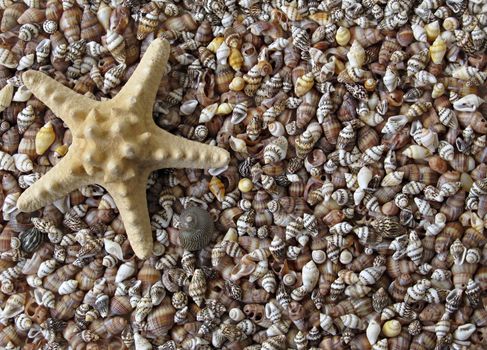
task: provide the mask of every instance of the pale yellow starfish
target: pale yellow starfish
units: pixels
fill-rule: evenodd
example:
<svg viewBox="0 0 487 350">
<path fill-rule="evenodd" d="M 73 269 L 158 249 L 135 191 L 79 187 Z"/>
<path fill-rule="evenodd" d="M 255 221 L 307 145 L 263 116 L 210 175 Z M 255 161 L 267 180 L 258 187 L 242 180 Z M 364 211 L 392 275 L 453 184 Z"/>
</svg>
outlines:
<svg viewBox="0 0 487 350">
<path fill-rule="evenodd" d="M 146 192 L 147 177 L 152 171 L 162 168 L 218 168 L 226 165 L 229 160 L 229 153 L 223 149 L 178 137 L 160 128 L 154 123 L 152 113 L 153 105 L 168 59 L 170 47 L 166 40 L 156 39 L 150 45 L 138 66 L 126 84 L 113 99 L 101 102 L 93 100 L 77 93 L 40 72 L 34 71 L 26 71 L 22 77 L 25 85 L 60 118 L 65 122 L 72 132 L 73 140 L 68 152 L 58 164 L 23 193 L 18 200 L 17 207 L 22 211 L 34 211 L 84 185 L 97 184 L 104 186 L 113 198 L 121 215 L 132 249 L 139 258 L 147 258 L 152 252 L 153 241 L 150 222 L 147 209 Z"/>
</svg>

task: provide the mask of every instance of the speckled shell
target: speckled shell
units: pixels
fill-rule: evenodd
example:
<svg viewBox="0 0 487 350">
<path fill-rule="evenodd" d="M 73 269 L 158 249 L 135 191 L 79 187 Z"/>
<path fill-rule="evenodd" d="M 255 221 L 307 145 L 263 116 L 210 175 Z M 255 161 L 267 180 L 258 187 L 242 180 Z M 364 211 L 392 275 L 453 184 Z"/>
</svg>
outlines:
<svg viewBox="0 0 487 350">
<path fill-rule="evenodd" d="M 184 249 L 191 251 L 200 250 L 207 246 L 213 237 L 214 229 L 214 223 L 207 211 L 204 210 L 198 207 L 190 207 L 182 212 L 180 216 L 181 228 L 179 237 L 181 245 Z"/>
</svg>

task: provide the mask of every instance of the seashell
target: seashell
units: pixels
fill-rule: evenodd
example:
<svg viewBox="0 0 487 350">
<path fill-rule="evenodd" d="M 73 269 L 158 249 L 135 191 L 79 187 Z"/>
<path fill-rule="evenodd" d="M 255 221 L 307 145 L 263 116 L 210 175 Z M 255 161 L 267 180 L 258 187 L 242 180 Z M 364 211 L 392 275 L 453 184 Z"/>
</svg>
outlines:
<svg viewBox="0 0 487 350">
<path fill-rule="evenodd" d="M 128 260 L 130 261 L 124 263 L 118 268 L 115 279 L 115 283 L 119 283 L 129 278 L 135 274 L 136 270 L 136 265 L 134 260 Z"/>
<path fill-rule="evenodd" d="M 76 291 L 78 285 L 78 281 L 76 280 L 67 280 L 60 284 L 58 291 L 58 294 L 63 295 L 67 295 L 72 293 Z"/>
<path fill-rule="evenodd" d="M 456 340 L 461 341 L 467 341 L 476 330 L 476 326 L 475 325 L 471 323 L 467 323 L 460 326 L 453 332 L 453 338 Z"/>
<path fill-rule="evenodd" d="M 32 171 L 34 166 L 32 162 L 28 156 L 24 154 L 15 154 L 13 157 L 15 163 L 15 167 L 21 172 L 27 172 Z"/>
<path fill-rule="evenodd" d="M 287 151 L 288 143 L 285 137 L 281 136 L 272 142 L 267 145 L 264 149 L 264 163 L 269 164 L 281 161 L 281 160 L 285 159 Z"/>
<path fill-rule="evenodd" d="M 190 207 L 181 213 L 180 217 L 181 227 L 180 240 L 181 244 L 185 249 L 190 251 L 203 249 L 212 240 L 214 229 L 213 221 L 206 211 L 197 207 Z"/>
<path fill-rule="evenodd" d="M 453 103 L 453 107 L 456 111 L 465 112 L 475 112 L 480 105 L 485 102 L 483 99 L 475 95 L 471 94 L 469 94 L 459 99 Z"/>
<path fill-rule="evenodd" d="M 309 91 L 313 88 L 314 83 L 313 74 L 309 72 L 298 78 L 295 85 L 294 90 L 295 93 L 297 97 L 299 97 L 303 96 Z"/>
<path fill-rule="evenodd" d="M 9 297 L 5 302 L 3 309 L 1 313 L 1 318 L 3 319 L 7 319 L 12 318 L 17 315 L 23 312 L 25 301 L 26 303 L 26 294 L 24 293 L 17 293 L 19 294 L 14 294 Z"/>
<path fill-rule="evenodd" d="M 402 181 L 404 174 L 404 172 L 396 171 L 395 171 L 386 175 L 383 179 L 381 183 L 381 186 L 394 186 L 399 185 Z"/>
<path fill-rule="evenodd" d="M 430 47 L 429 49 L 430 51 L 430 56 L 433 63 L 437 64 L 441 64 L 445 55 L 447 50 L 447 46 L 445 42 L 441 37 L 442 36 L 438 36 Z"/>
<path fill-rule="evenodd" d="M 204 300 L 204 296 L 206 289 L 206 279 L 201 269 L 196 269 L 190 282 L 188 291 L 189 295 L 198 306 L 201 306 Z"/>
<path fill-rule="evenodd" d="M 15 165 L 15 161 L 13 157 L 10 154 L 0 151 L 0 169 L 8 171 L 15 171 L 16 169 Z"/>
<path fill-rule="evenodd" d="M 362 321 L 357 315 L 351 314 L 348 314 L 340 316 L 340 319 L 345 327 L 353 329 L 363 330 L 365 327 Z"/>
</svg>

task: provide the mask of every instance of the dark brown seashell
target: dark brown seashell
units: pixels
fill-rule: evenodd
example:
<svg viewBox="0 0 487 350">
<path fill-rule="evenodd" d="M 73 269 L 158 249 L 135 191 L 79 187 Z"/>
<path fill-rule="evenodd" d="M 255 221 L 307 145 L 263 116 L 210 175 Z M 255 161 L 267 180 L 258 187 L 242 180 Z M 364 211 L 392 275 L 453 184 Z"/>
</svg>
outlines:
<svg viewBox="0 0 487 350">
<path fill-rule="evenodd" d="M 196 250 L 200 250 L 207 246 L 213 237 L 214 231 L 214 222 L 208 212 L 198 207 L 190 207 L 182 212 L 180 216 L 181 231 L 179 236 L 181 245 L 184 249 L 192 251 Z"/>
<path fill-rule="evenodd" d="M 20 233 L 19 238 L 21 242 L 21 249 L 27 253 L 31 253 L 37 250 L 44 241 L 44 234 L 36 228 L 32 227 L 32 228 L 26 230 Z"/>
</svg>

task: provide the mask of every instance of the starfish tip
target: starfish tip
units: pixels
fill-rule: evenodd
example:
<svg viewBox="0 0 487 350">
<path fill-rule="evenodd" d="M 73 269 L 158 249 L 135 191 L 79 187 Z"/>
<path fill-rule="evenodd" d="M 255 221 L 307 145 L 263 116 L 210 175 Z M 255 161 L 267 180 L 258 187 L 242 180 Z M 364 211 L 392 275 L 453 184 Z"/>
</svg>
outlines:
<svg viewBox="0 0 487 350">
<path fill-rule="evenodd" d="M 21 195 L 18 199 L 16 205 L 16 206 L 20 211 L 25 212 L 30 212 L 34 210 L 35 209 L 31 208 L 31 202 L 25 195 Z"/>
<path fill-rule="evenodd" d="M 33 70 L 28 70 L 22 74 L 22 80 L 26 87 L 29 88 L 35 84 L 36 78 L 38 75 L 39 74 L 43 74 Z"/>
</svg>

